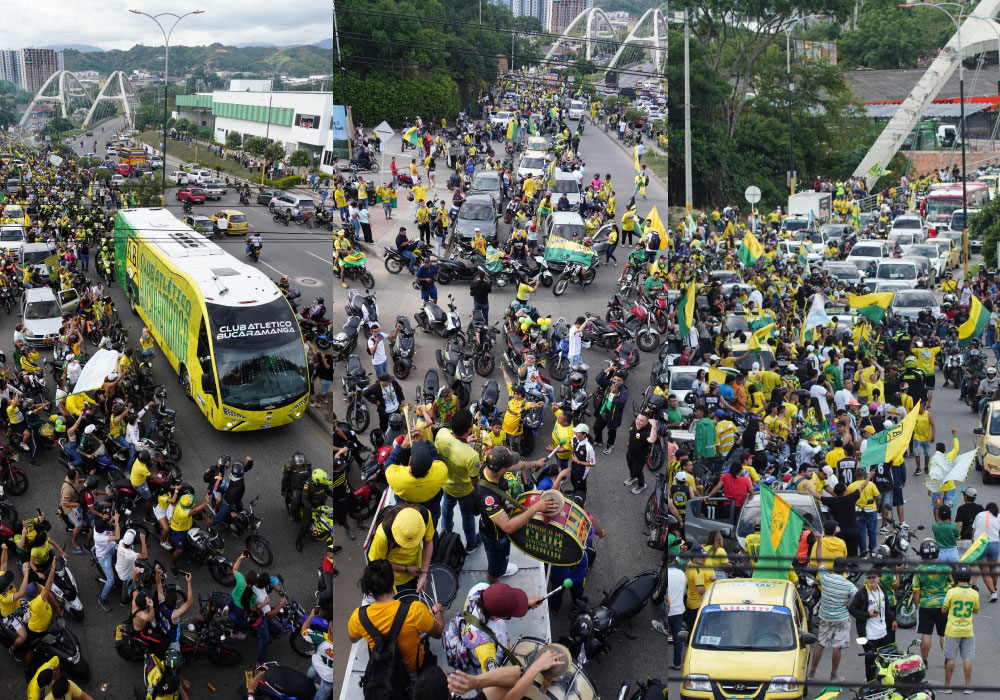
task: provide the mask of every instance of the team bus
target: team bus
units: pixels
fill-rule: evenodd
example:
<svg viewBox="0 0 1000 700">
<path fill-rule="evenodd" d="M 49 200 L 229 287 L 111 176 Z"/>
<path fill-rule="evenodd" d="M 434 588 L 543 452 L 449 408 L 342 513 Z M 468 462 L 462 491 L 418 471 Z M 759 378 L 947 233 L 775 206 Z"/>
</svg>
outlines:
<svg viewBox="0 0 1000 700">
<path fill-rule="evenodd" d="M 954 212 L 962 209 L 963 201 L 962 183 L 944 183 L 935 187 L 933 186 L 920 205 L 920 212 L 927 222 L 930 228 L 947 230 Z M 982 209 L 989 201 L 989 194 L 988 185 L 983 182 L 967 182 L 966 189 L 967 209 Z"/>
<path fill-rule="evenodd" d="M 250 431 L 288 424 L 305 414 L 310 386 L 306 350 L 295 314 L 275 284 L 256 268 L 246 265 L 177 219 L 164 208 L 119 210 L 114 231 L 116 274 L 133 312 L 139 314 L 176 372 L 185 391 L 217 430 Z"/>
</svg>

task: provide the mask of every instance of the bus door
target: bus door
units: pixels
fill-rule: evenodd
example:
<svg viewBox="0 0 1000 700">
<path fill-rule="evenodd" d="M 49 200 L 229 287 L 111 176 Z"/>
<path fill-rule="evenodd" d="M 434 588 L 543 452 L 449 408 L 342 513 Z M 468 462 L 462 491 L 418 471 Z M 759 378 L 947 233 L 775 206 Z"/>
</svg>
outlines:
<svg viewBox="0 0 1000 700">
<path fill-rule="evenodd" d="M 209 410 L 210 418 L 219 405 L 219 400 L 214 363 L 212 359 L 211 350 L 208 338 L 206 325 L 204 316 L 201 316 L 197 346 L 197 356 L 200 370 L 202 374 L 201 379 L 201 388 L 203 395 L 212 399 L 214 405 Z"/>
</svg>

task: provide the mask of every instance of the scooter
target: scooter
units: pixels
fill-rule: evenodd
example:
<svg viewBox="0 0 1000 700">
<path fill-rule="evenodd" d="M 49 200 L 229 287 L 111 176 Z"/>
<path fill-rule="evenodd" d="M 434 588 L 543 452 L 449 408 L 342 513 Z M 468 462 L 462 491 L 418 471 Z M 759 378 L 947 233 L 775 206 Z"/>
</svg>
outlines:
<svg viewBox="0 0 1000 700">
<path fill-rule="evenodd" d="M 348 302 L 345 306 L 345 311 L 348 316 L 359 317 L 364 328 L 365 338 L 369 337 L 371 333 L 370 327 L 372 323 L 379 321 L 379 311 L 376 299 L 375 293 L 370 291 L 363 293 L 355 289 L 351 289 L 348 294 Z"/>
<path fill-rule="evenodd" d="M 333 352 L 335 362 L 343 361 L 353 352 L 357 344 L 357 340 L 360 330 L 361 318 L 357 316 L 350 316 L 342 327 L 342 331 L 334 335 L 331 341 L 330 346 Z"/>
<path fill-rule="evenodd" d="M 393 363 L 393 375 L 400 380 L 404 380 L 408 377 L 413 365 L 413 359 L 415 351 L 414 331 L 406 315 L 398 315 L 395 322 L 400 326 L 396 340 L 392 338 L 389 342 Z"/>
<path fill-rule="evenodd" d="M 456 309 L 453 296 L 448 295 L 448 313 L 446 314 L 438 305 L 428 301 L 424 302 L 422 309 L 413 316 L 417 324 L 424 332 L 433 333 L 445 339 L 457 337 L 464 346 L 465 337 L 461 329 L 461 318 Z"/>
<path fill-rule="evenodd" d="M 54 656 L 59 658 L 61 671 L 80 683 L 89 683 L 91 679 L 91 672 L 88 662 L 82 658 L 82 649 L 79 641 L 71 630 L 67 628 L 63 617 L 55 617 L 46 633 L 33 642 L 29 642 L 27 647 L 34 651 L 34 668 L 26 667 L 25 672 L 30 679 L 38 666 Z M 10 647 L 17 635 L 1 617 L 0 619 L 0 644 L 6 647 Z"/>
<path fill-rule="evenodd" d="M 655 571 L 650 570 L 629 578 L 622 578 L 610 591 L 605 593 L 601 602 L 591 610 L 579 613 L 571 625 L 568 636 L 561 638 L 560 642 L 569 648 L 579 666 L 583 666 L 589 661 L 597 658 L 610 650 L 610 646 L 615 635 L 620 634 L 633 638 L 621 629 L 623 625 L 628 626 L 628 621 L 640 613 L 651 600 L 657 578 Z"/>
<path fill-rule="evenodd" d="M 84 620 L 85 612 L 79 593 L 75 578 L 68 566 L 68 562 L 65 557 L 59 557 L 54 560 L 52 565 L 56 567 L 51 590 L 60 606 L 70 618 L 78 622 Z"/>
<path fill-rule="evenodd" d="M 470 410 L 474 416 L 478 416 L 479 422 L 481 428 L 488 429 L 490 424 L 491 419 L 499 414 L 497 406 L 499 399 L 499 383 L 495 380 L 490 380 L 483 386 L 479 402 L 475 402 L 470 405 Z"/>
<path fill-rule="evenodd" d="M 581 365 L 583 372 L 575 370 L 568 375 L 568 385 L 562 383 L 560 391 L 565 396 L 559 408 L 566 413 L 571 423 L 575 425 L 581 423 L 585 423 L 589 414 L 589 410 L 587 406 L 589 397 L 585 387 L 587 380 L 585 365 Z"/>
<path fill-rule="evenodd" d="M 440 380 L 436 369 L 432 368 L 426 372 L 423 384 L 417 387 L 417 396 L 421 399 L 423 403 L 428 403 L 432 401 L 436 398 L 440 385 Z"/>
<path fill-rule="evenodd" d="M 254 674 L 247 673 L 246 685 L 248 692 L 252 689 L 256 698 L 264 697 L 279 700 L 309 700 L 315 696 L 316 690 L 312 680 L 305 675 L 288 667 L 282 666 L 275 662 L 268 662 L 262 665 L 258 666 Z"/>
<path fill-rule="evenodd" d="M 262 249 L 262 245 L 258 244 L 254 244 L 247 241 L 247 256 L 255 263 L 259 262 L 259 257 Z"/>
</svg>

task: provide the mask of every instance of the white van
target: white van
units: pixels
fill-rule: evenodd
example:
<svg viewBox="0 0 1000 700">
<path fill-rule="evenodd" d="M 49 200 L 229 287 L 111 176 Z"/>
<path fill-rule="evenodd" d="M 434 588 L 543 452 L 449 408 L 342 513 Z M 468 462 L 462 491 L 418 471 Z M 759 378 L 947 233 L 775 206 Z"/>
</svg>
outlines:
<svg viewBox="0 0 1000 700">
<path fill-rule="evenodd" d="M 570 211 L 575 212 L 579 210 L 580 200 L 580 188 L 576 181 L 574 173 L 557 170 L 555 173 L 555 179 L 551 186 L 553 210 L 555 209 L 563 193 L 565 193 L 570 207 Z"/>
<path fill-rule="evenodd" d="M 579 100 L 571 100 L 568 112 L 569 120 L 580 120 L 584 116 L 585 106 L 583 102 Z"/>
</svg>

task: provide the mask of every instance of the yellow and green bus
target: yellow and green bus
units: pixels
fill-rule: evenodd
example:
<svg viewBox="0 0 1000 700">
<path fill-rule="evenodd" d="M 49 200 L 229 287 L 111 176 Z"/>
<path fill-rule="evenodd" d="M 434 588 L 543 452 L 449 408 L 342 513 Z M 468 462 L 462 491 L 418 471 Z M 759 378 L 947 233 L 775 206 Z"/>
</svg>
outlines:
<svg viewBox="0 0 1000 700">
<path fill-rule="evenodd" d="M 166 208 L 118 210 L 114 235 L 117 278 L 128 299 L 131 310 L 141 317 L 178 376 L 183 389 L 217 430 L 250 431 L 287 424 L 304 415 L 308 404 L 310 387 L 306 349 L 295 314 L 283 294 L 265 274 L 240 261 L 174 217 Z"/>
</svg>

